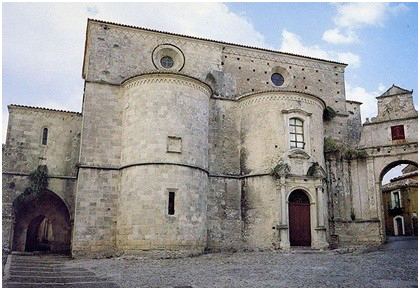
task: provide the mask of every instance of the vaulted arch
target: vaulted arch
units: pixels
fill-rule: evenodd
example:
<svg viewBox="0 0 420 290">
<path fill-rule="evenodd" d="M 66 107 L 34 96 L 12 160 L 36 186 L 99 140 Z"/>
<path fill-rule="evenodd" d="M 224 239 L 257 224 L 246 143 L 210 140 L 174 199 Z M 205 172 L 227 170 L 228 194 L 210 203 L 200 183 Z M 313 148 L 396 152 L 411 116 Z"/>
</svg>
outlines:
<svg viewBox="0 0 420 290">
<path fill-rule="evenodd" d="M 71 233 L 71 226 L 69 210 L 62 199 L 52 191 L 45 189 L 40 194 L 25 196 L 23 194 L 14 201 L 14 222 L 13 245 L 13 250 L 18 251 L 48 251 L 60 253 L 69 253 L 70 249 Z"/>
</svg>

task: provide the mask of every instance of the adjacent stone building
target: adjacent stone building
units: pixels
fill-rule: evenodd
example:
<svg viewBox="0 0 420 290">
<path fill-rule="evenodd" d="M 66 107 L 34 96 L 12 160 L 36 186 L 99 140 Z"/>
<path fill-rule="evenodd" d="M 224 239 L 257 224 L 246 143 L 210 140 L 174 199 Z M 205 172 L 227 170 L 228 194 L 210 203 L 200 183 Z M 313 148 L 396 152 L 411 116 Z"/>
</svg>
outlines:
<svg viewBox="0 0 420 290">
<path fill-rule="evenodd" d="M 378 98 L 379 116 L 361 125 L 360 103 L 345 99 L 344 72 L 345 64 L 297 55 L 93 20 L 88 20 L 83 75 L 85 86 L 81 113 L 11 105 L 6 143 L 3 147 L 3 248 L 20 251 L 47 248 L 53 251 L 70 250 L 73 256 L 106 256 L 150 250 L 183 251 L 190 253 L 235 249 L 250 250 L 288 249 L 292 246 L 306 246 L 321 250 L 341 243 L 380 243 L 384 238 L 384 223 L 380 185 L 381 178 L 391 167 L 406 161 L 417 166 L 417 112 L 413 106 L 411 92 L 394 87 Z M 403 129 L 404 137 L 396 140 L 391 135 L 396 125 Z"/>
<path fill-rule="evenodd" d="M 386 235 L 389 236 L 418 235 L 418 170 L 409 165 L 402 170 L 403 174 L 401 176 L 391 179 L 390 182 L 382 187 L 385 217 L 385 225 Z"/>
</svg>

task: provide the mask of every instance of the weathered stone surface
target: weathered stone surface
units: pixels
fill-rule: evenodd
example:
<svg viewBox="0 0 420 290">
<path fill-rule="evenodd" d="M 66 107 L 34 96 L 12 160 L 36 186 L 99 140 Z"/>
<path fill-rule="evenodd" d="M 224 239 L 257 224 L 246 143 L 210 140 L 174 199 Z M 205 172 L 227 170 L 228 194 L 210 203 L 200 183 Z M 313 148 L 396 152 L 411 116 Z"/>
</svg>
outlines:
<svg viewBox="0 0 420 290">
<path fill-rule="evenodd" d="M 28 186 L 27 175 L 41 164 L 46 164 L 50 170 L 49 190 L 58 195 L 66 204 L 73 224 L 72 250 L 73 256 L 108 256 L 154 250 L 202 252 L 237 249 L 289 249 L 290 245 L 289 228 L 289 195 L 296 190 L 305 192 L 309 200 L 311 248 L 327 248 L 331 235 L 346 243 L 376 243 L 384 239 L 379 185 L 383 174 L 391 167 L 405 160 L 417 165 L 417 112 L 413 106 L 411 92 L 394 86 L 378 98 L 378 116 L 362 126 L 360 118 L 360 103 L 345 99 L 344 74 L 345 64 L 306 57 L 89 20 L 83 74 L 85 85 L 82 114 L 10 105 L 10 118 L 6 144 L 3 148 L 3 246 L 8 249 L 12 243 L 14 215 L 12 203 Z M 390 126 L 404 125 L 405 140 L 392 141 Z M 337 141 L 337 150 L 324 155 L 324 137 Z M 285 82 L 277 87 L 271 80 L 272 73 L 281 73 Z M 41 145 L 42 129 L 50 128 L 49 144 Z M 173 67 L 164 68 L 159 60 L 164 56 L 173 58 Z M 301 134 L 294 134 L 295 127 L 291 125 L 294 119 L 302 121 Z M 169 213 L 170 195 L 174 195 L 174 214 Z M 294 138 L 302 138 L 299 149 L 290 141 Z M 324 118 L 327 107 L 330 118 Z"/>
</svg>

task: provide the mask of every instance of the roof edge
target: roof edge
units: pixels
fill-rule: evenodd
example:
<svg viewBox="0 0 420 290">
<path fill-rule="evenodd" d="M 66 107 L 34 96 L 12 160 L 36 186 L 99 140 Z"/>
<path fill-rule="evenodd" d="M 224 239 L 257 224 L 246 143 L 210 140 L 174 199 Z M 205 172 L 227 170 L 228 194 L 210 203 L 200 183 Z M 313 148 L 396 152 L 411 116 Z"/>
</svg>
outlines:
<svg viewBox="0 0 420 290">
<path fill-rule="evenodd" d="M 205 41 L 234 46 L 251 49 L 280 54 L 291 56 L 313 60 L 326 62 L 340 65 L 345 67 L 349 65 L 347 64 L 335 61 L 323 59 L 307 56 L 296 54 L 285 52 L 256 47 L 221 41 L 198 37 L 169 32 L 152 29 L 129 25 L 112 22 L 105 21 L 96 19 L 88 18 L 88 24 L 91 22 L 95 22 L 103 24 L 113 25 L 141 30 L 151 32 L 165 34 L 193 39 L 198 40 Z"/>
<path fill-rule="evenodd" d="M 19 108 L 30 109 L 41 110 L 57 112 L 64 113 L 82 115 L 82 113 L 80 112 L 63 110 L 40 107 L 30 106 L 23 105 L 11 104 L 7 106 L 8 108 L 9 109 L 14 107 Z"/>
<path fill-rule="evenodd" d="M 359 104 L 360 105 L 364 103 L 362 102 L 350 100 L 346 100 L 347 103 L 352 103 Z"/>
</svg>

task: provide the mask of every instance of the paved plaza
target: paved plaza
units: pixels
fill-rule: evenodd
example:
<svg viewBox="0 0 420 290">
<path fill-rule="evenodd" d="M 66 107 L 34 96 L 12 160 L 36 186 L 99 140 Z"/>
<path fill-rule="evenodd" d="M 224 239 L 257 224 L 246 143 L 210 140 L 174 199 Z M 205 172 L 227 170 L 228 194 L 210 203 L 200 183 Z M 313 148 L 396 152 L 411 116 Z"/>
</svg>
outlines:
<svg viewBox="0 0 420 290">
<path fill-rule="evenodd" d="M 324 252 L 296 251 L 291 253 L 275 252 L 248 252 L 226 253 L 213 253 L 195 257 L 171 259 L 135 258 L 134 257 L 67 261 L 66 266 L 76 268 L 83 267 L 95 273 L 99 277 L 112 281 L 122 287 L 282 287 L 418 287 L 418 242 L 417 237 L 397 237 L 390 239 L 388 243 L 379 247 L 358 247 Z"/>
</svg>

